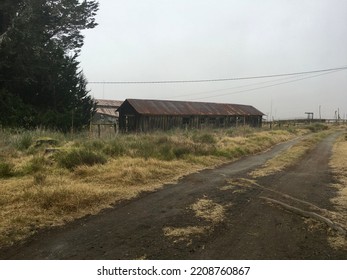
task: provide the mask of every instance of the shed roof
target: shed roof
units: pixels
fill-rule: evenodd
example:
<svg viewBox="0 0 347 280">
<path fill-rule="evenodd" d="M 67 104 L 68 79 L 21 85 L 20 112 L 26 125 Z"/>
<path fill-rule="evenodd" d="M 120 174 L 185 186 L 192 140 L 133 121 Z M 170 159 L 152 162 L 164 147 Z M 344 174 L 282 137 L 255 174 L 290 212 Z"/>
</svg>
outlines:
<svg viewBox="0 0 347 280">
<path fill-rule="evenodd" d="M 118 113 L 116 110 L 117 109 L 107 108 L 96 108 L 96 113 L 102 115 L 107 115 L 113 117 L 118 117 L 119 114 Z"/>
<path fill-rule="evenodd" d="M 200 115 L 223 116 L 233 115 L 244 116 L 260 116 L 264 115 L 264 114 L 252 106 L 248 105 L 215 103 L 197 102 L 181 101 L 159 100 L 127 99 L 123 104 L 129 103 L 139 114 L 148 115 Z"/>
<path fill-rule="evenodd" d="M 100 99 L 96 99 L 96 112 L 97 114 L 106 115 L 113 117 L 118 117 L 118 112 L 115 111 L 120 107 L 120 106 L 123 102 L 124 101 L 112 100 Z"/>
<path fill-rule="evenodd" d="M 123 101 L 115 100 L 99 99 L 95 99 L 96 103 L 97 103 L 97 107 L 113 107 L 117 108 L 121 106 L 120 105 L 124 102 Z"/>
</svg>

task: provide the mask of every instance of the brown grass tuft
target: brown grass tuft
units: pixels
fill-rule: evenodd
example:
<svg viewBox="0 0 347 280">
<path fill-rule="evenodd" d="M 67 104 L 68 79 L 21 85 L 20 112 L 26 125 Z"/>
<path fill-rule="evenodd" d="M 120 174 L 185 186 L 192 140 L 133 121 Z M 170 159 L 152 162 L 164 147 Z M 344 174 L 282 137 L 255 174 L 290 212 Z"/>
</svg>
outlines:
<svg viewBox="0 0 347 280">
<path fill-rule="evenodd" d="M 165 236 L 173 240 L 174 243 L 179 242 L 188 242 L 188 246 L 192 241 L 191 240 L 192 236 L 200 235 L 205 233 L 205 232 L 209 230 L 209 228 L 208 227 L 196 226 L 190 226 L 186 227 L 167 227 L 163 228 L 163 232 Z"/>
<path fill-rule="evenodd" d="M 191 207 L 194 211 L 196 216 L 198 217 L 206 220 L 213 223 L 220 223 L 224 218 L 225 214 L 225 210 L 223 206 L 212 201 L 213 200 L 205 199 L 199 199 L 198 201 L 194 203 Z"/>
</svg>

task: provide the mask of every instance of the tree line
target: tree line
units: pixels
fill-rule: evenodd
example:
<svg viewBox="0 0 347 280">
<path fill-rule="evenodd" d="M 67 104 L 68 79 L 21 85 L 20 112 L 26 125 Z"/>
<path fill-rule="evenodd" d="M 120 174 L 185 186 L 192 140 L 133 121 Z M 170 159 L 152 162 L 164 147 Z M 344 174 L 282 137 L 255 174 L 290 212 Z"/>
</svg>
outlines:
<svg viewBox="0 0 347 280">
<path fill-rule="evenodd" d="M 81 128 L 88 123 L 95 109 L 95 101 L 88 95 L 87 81 L 80 67 L 78 59 L 85 38 L 80 31 L 96 27 L 95 17 L 99 7 L 98 3 L 93 0 L 1 0 L 0 5 L 0 123 L 1 127 L 21 127 L 26 128 L 41 127 L 57 129 L 64 131 L 70 130 L 72 123 L 75 128 Z"/>
</svg>

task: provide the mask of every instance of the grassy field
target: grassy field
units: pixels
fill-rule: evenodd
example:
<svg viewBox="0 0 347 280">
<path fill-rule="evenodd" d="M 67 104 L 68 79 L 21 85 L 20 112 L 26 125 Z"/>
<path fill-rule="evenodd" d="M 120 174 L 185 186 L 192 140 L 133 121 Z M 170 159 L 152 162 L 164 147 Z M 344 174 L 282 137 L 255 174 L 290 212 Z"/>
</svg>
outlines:
<svg viewBox="0 0 347 280">
<path fill-rule="evenodd" d="M 163 133 L 119 135 L 112 139 L 90 139 L 85 135 L 65 135 L 55 132 L 39 131 L 0 131 L 0 246 L 10 245 L 35 233 L 38 229 L 60 225 L 88 214 L 95 214 L 105 208 L 110 207 L 119 201 L 133 198 L 145 191 L 153 191 L 159 188 L 165 183 L 172 182 L 189 173 L 266 150 L 275 144 L 317 130 L 317 128 L 281 130 L 261 130 L 246 127 L 237 129 L 217 130 L 183 131 L 179 130 Z"/>
</svg>

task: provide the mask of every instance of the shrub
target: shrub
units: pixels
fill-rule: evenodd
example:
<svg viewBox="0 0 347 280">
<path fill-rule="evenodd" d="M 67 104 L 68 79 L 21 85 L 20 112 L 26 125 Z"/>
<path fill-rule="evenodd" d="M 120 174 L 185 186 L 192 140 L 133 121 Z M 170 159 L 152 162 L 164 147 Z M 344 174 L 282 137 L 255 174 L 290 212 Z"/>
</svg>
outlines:
<svg viewBox="0 0 347 280">
<path fill-rule="evenodd" d="M 326 130 L 329 128 L 327 125 L 321 123 L 318 123 L 314 124 L 307 126 L 307 130 L 308 129 L 312 132 L 317 132 L 321 131 Z"/>
<path fill-rule="evenodd" d="M 103 154 L 94 152 L 94 151 L 87 149 L 73 149 L 68 151 L 62 152 L 56 155 L 57 160 L 59 165 L 62 167 L 72 170 L 76 167 L 82 165 L 87 165 L 91 166 L 97 164 L 105 164 L 107 161 L 106 157 Z"/>
<path fill-rule="evenodd" d="M 227 150 L 221 149 L 216 149 L 215 153 L 214 154 L 215 156 L 220 157 L 224 157 L 229 159 L 233 158 L 234 155 L 233 152 Z"/>
<path fill-rule="evenodd" d="M 158 158 L 160 159 L 169 161 L 175 159 L 176 157 L 176 156 L 171 145 L 167 144 L 168 145 L 162 145 L 159 151 Z"/>
<path fill-rule="evenodd" d="M 94 140 L 92 141 L 85 141 L 85 142 L 83 141 L 81 146 L 87 149 L 100 150 L 102 150 L 105 146 L 105 142 L 101 140 Z"/>
<path fill-rule="evenodd" d="M 46 174 L 42 173 L 36 173 L 35 175 L 34 173 L 33 180 L 34 184 L 37 185 L 42 185 L 46 182 L 46 178 L 47 178 Z"/>
<path fill-rule="evenodd" d="M 145 159 L 158 157 L 158 149 L 157 151 L 158 146 L 145 137 L 142 138 L 144 139 L 134 139 L 136 140 L 129 143 L 129 148 L 133 149 L 132 155 L 136 157 L 145 158 Z"/>
<path fill-rule="evenodd" d="M 194 146 L 194 150 L 193 154 L 199 156 L 206 156 L 215 154 L 217 149 L 214 145 L 210 145 L 201 143 Z"/>
<path fill-rule="evenodd" d="M 102 151 L 107 155 L 112 156 L 121 156 L 125 154 L 126 153 L 126 149 L 124 143 L 121 143 L 123 142 L 117 140 L 113 140 L 113 141 L 109 143 L 109 144 L 104 147 Z"/>
<path fill-rule="evenodd" d="M 215 144 L 217 142 L 214 136 L 214 135 L 207 133 L 205 133 L 201 135 L 194 135 L 193 138 L 194 141 L 197 142 L 205 144 Z"/>
<path fill-rule="evenodd" d="M 188 147 L 177 147 L 173 148 L 173 153 L 175 154 L 176 158 L 181 158 L 185 156 L 186 155 L 190 154 L 192 152 L 190 148 Z"/>
<path fill-rule="evenodd" d="M 225 131 L 226 135 L 230 137 L 234 136 L 234 129 L 230 129 L 232 128 L 228 129 Z"/>
<path fill-rule="evenodd" d="M 23 171 L 24 174 L 30 174 L 38 172 L 43 170 L 46 164 L 46 159 L 42 156 L 37 156 L 35 157 L 34 157 L 24 166 Z"/>
<path fill-rule="evenodd" d="M 27 132 L 25 132 L 21 135 L 20 135 L 16 142 L 16 146 L 19 150 L 23 151 L 26 150 L 32 145 L 33 141 L 31 134 Z"/>
<path fill-rule="evenodd" d="M 156 143 L 160 145 L 160 144 L 164 144 L 170 142 L 170 140 L 168 136 L 160 136 L 156 139 Z"/>
<path fill-rule="evenodd" d="M 14 172 L 14 166 L 12 164 L 4 162 L 0 162 L 0 178 L 5 178 L 13 176 Z"/>
</svg>

